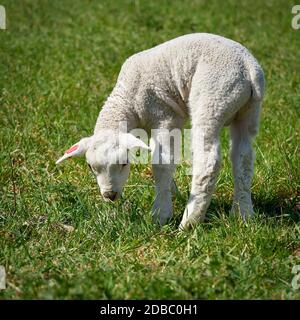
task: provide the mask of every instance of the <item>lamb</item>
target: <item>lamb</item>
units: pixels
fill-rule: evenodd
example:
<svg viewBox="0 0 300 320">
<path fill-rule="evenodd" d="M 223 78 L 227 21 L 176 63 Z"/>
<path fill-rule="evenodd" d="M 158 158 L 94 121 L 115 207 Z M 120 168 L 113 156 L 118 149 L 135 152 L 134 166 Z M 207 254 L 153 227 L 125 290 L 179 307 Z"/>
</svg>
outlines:
<svg viewBox="0 0 300 320">
<path fill-rule="evenodd" d="M 189 199 L 180 224 L 180 229 L 185 229 L 203 221 L 213 193 L 221 162 L 220 147 L 220 132 L 223 126 L 231 126 L 231 157 L 234 180 L 234 195 L 231 213 L 239 213 L 245 220 L 253 215 L 253 207 L 251 197 L 251 184 L 253 173 L 254 154 L 251 141 L 258 131 L 259 118 L 264 92 L 264 73 L 257 61 L 244 46 L 238 43 L 220 36 L 204 33 L 196 33 L 182 36 L 136 54 L 128 58 L 122 66 L 116 85 L 104 105 L 98 117 L 93 136 L 82 139 L 68 150 L 57 162 L 58 163 L 70 157 L 84 155 L 97 180 L 102 195 L 105 200 L 114 201 L 119 197 L 129 174 L 130 163 L 114 161 L 115 156 L 123 158 L 127 151 L 137 147 L 146 150 L 150 149 L 143 141 L 131 133 L 119 133 L 119 123 L 126 121 L 128 131 L 141 127 L 148 132 L 155 128 L 164 132 L 177 128 L 181 130 L 190 117 L 192 125 L 192 137 L 191 146 L 193 151 L 192 174 L 192 185 Z M 152 210 L 154 219 L 163 226 L 172 216 L 172 204 L 171 195 L 175 165 L 174 161 L 156 163 L 152 165 L 156 194 Z M 160 143 L 166 143 L 167 136 L 162 134 L 157 137 L 152 150 Z M 171 160 L 173 150 L 170 148 Z"/>
</svg>

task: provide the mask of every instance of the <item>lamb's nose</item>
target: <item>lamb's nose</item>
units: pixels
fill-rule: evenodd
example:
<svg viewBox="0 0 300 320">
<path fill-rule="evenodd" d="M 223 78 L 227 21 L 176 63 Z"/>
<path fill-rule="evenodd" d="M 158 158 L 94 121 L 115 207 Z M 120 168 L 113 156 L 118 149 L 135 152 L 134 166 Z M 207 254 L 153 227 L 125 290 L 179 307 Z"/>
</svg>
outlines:
<svg viewBox="0 0 300 320">
<path fill-rule="evenodd" d="M 111 191 L 107 191 L 103 193 L 103 197 L 108 199 L 112 201 L 113 201 L 115 200 L 117 196 L 117 192 Z"/>
</svg>

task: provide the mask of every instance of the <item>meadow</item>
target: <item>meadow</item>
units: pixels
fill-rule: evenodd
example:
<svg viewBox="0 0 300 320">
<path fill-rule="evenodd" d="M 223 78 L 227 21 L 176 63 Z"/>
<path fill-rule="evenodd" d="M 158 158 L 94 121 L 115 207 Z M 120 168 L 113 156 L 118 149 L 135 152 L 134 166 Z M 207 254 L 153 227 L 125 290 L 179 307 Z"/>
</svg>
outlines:
<svg viewBox="0 0 300 320">
<path fill-rule="evenodd" d="M 299 124 L 300 86 L 300 31 L 291 27 L 293 1 L 214 1 L 186 0 L 137 1 L 38 0 L 11 1 L 2 0 L 1 4 L 6 8 L 7 30 L 0 30 L 0 263 L 5 268 L 7 275 L 7 288 L 0 291 L 0 299 L 300 299 L 300 290 L 292 285 L 292 267 L 300 265 Z M 208 31 L 236 40 L 250 49 L 265 71 L 267 86 L 259 133 L 254 144 L 256 152 L 255 173 L 252 190 L 255 213 L 255 218 L 247 223 L 228 216 L 233 192 L 233 184 L 229 159 L 228 128 L 222 134 L 222 167 L 206 222 L 189 231 L 180 233 L 177 228 L 188 197 L 191 177 L 187 174 L 185 165 L 178 166 L 176 173 L 176 181 L 180 194 L 174 198 L 174 220 L 162 228 L 152 224 L 150 211 L 154 195 L 154 186 L 150 165 L 134 165 L 121 200 L 111 205 L 102 200 L 95 180 L 83 159 L 74 159 L 56 167 L 55 162 L 65 149 L 81 138 L 92 133 L 99 111 L 114 85 L 122 63 L 132 54 L 183 34 Z"/>
</svg>

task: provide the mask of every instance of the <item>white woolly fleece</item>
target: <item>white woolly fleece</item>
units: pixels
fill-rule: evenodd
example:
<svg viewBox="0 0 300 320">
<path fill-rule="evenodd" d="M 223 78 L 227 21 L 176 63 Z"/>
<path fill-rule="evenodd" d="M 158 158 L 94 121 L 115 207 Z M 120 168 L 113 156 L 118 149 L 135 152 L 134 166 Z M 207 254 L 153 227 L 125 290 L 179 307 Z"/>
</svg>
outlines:
<svg viewBox="0 0 300 320">
<path fill-rule="evenodd" d="M 186 118 L 190 112 L 189 103 L 195 102 L 199 96 L 217 95 L 221 90 L 221 96 L 231 95 L 238 79 L 243 80 L 248 90 L 248 99 L 252 93 L 253 99 L 261 100 L 263 96 L 264 78 L 261 67 L 247 49 L 237 42 L 216 35 L 204 33 L 196 33 L 182 36 L 136 54 L 128 58 L 122 66 L 116 85 L 101 111 L 95 129 L 117 127 L 120 121 L 129 120 L 133 122 L 131 127 L 142 127 L 153 128 L 157 127 L 157 116 L 162 114 L 170 116 L 174 112 L 182 118 Z"/>
</svg>

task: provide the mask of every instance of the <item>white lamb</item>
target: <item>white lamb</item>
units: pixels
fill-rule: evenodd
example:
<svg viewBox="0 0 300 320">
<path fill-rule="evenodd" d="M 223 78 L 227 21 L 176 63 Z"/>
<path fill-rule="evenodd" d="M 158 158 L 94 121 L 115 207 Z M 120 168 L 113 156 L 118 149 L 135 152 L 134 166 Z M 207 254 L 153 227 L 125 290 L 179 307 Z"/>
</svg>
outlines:
<svg viewBox="0 0 300 320">
<path fill-rule="evenodd" d="M 85 155 L 88 163 L 95 175 L 104 199 L 114 200 L 119 197 L 129 173 L 129 164 L 119 164 L 112 160 L 116 154 L 120 155 L 135 147 L 148 148 L 146 144 L 130 133 L 119 134 L 119 123 L 126 120 L 129 131 L 135 128 L 142 128 L 149 132 L 153 129 L 182 129 L 187 119 L 191 116 L 192 128 L 193 174 L 191 192 L 180 226 L 182 229 L 193 225 L 198 221 L 203 221 L 213 193 L 220 164 L 220 132 L 223 126 L 231 125 L 232 150 L 231 155 L 234 179 L 234 195 L 232 212 L 239 212 L 244 219 L 254 214 L 251 198 L 251 182 L 253 174 L 253 153 L 251 142 L 258 130 L 259 115 L 264 92 L 264 75 L 261 67 L 247 49 L 238 43 L 220 36 L 202 33 L 182 36 L 145 51 L 136 54 L 127 59 L 123 65 L 116 85 L 99 114 L 93 136 L 81 140 L 67 151 L 56 163 L 73 156 Z M 153 171 L 156 187 L 156 195 L 153 207 L 154 219 L 162 225 L 172 216 L 171 188 L 175 164 L 153 164 Z M 164 134 L 158 140 L 164 145 Z M 200 139 L 204 140 L 204 148 L 200 147 Z"/>
</svg>

